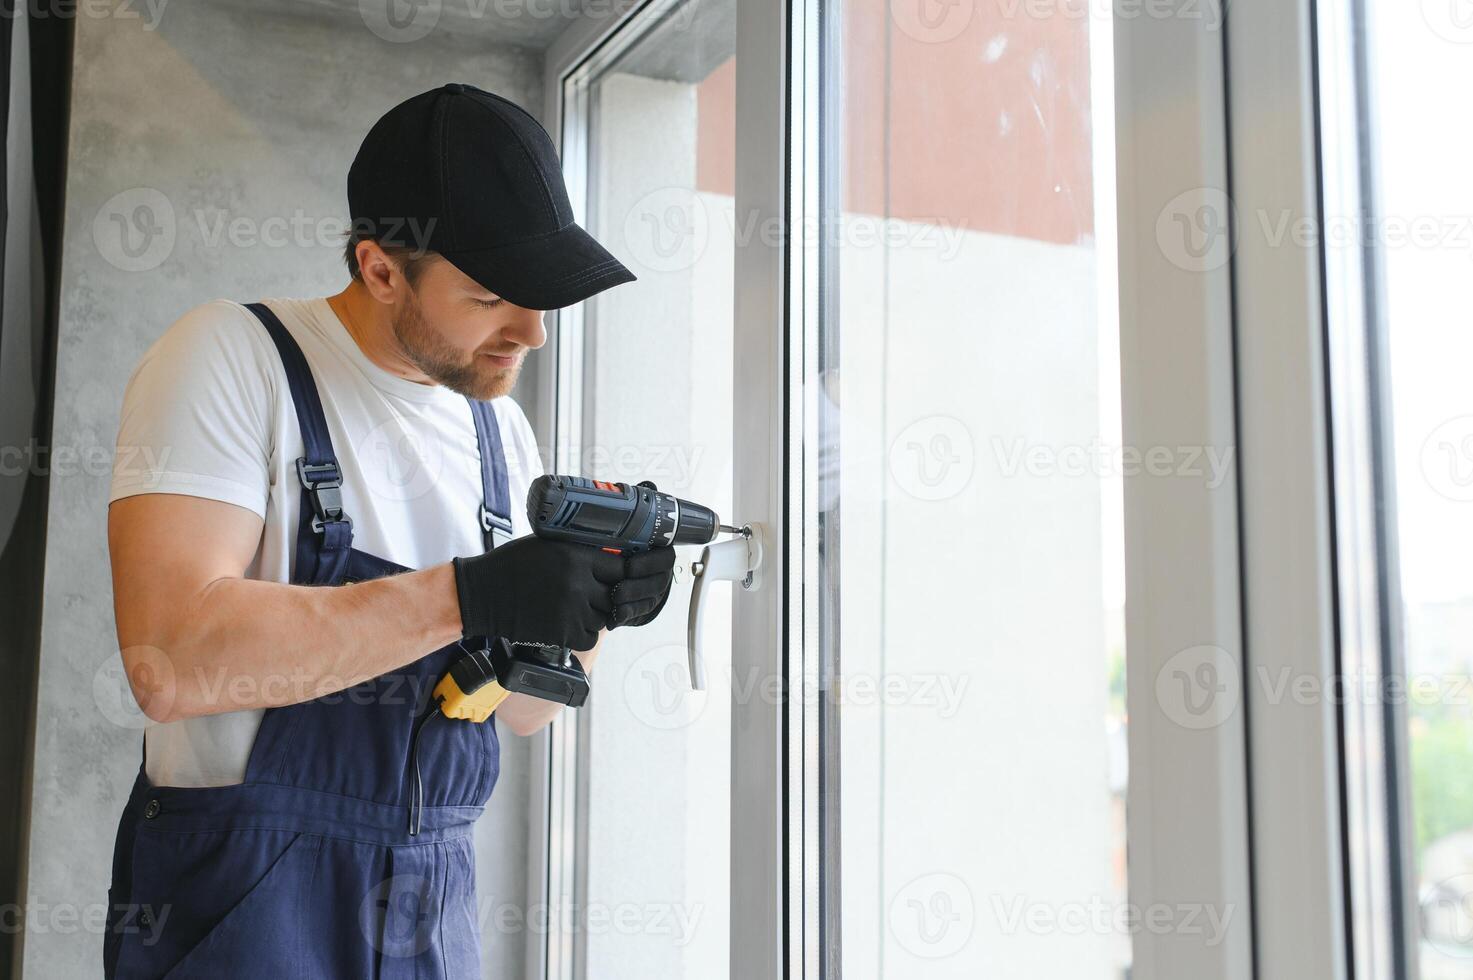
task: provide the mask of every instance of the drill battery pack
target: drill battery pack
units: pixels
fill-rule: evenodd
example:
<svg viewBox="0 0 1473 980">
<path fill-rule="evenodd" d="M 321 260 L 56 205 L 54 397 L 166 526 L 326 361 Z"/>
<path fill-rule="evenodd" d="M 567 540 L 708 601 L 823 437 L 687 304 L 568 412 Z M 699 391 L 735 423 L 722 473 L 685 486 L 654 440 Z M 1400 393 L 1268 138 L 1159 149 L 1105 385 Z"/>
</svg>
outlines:
<svg viewBox="0 0 1473 980">
<path fill-rule="evenodd" d="M 442 713 L 451 718 L 484 722 L 510 693 L 521 693 L 577 708 L 585 703 L 589 690 L 588 677 L 574 654 L 561 650 L 522 644 L 514 645 L 502 638 L 494 638 L 486 647 L 469 651 L 455 662 L 433 690 Z"/>
</svg>

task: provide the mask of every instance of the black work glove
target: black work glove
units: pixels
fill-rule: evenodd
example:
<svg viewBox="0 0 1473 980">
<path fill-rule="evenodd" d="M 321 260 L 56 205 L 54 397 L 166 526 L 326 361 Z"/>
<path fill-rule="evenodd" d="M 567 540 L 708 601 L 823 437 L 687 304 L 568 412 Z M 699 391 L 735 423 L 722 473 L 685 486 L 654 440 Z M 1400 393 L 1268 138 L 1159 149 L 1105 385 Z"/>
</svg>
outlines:
<svg viewBox="0 0 1473 980">
<path fill-rule="evenodd" d="M 624 578 L 614 586 L 612 595 L 614 604 L 608 623 L 610 630 L 619 626 L 643 626 L 657 617 L 667 600 L 673 583 L 674 549 L 668 546 L 624 557 Z"/>
<path fill-rule="evenodd" d="M 586 545 L 546 540 L 531 535 L 516 538 L 486 553 L 453 561 L 464 636 L 504 637 L 511 642 L 536 643 L 585 651 L 593 648 L 615 608 L 613 589 L 625 581 L 625 557 Z"/>
</svg>

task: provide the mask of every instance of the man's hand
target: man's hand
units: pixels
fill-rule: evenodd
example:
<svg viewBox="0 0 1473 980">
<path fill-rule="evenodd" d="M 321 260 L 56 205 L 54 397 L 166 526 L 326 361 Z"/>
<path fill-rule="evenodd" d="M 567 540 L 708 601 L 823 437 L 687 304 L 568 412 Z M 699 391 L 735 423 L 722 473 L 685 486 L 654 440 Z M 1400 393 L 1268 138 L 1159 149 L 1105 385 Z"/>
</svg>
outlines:
<svg viewBox="0 0 1473 980">
<path fill-rule="evenodd" d="M 607 630 L 619 625 L 645 625 L 656 617 L 668 598 L 673 581 L 674 549 L 662 548 L 646 553 L 625 557 L 604 555 L 622 563 L 621 578 L 613 587 L 612 604 Z M 511 694 L 496 710 L 497 721 L 517 735 L 528 736 L 543 728 L 561 712 L 563 705 L 522 694 Z M 603 632 L 591 648 L 577 653 L 581 666 L 590 673 L 602 647 Z M 573 545 L 590 552 L 602 553 L 586 545 Z"/>
<path fill-rule="evenodd" d="M 523 536 L 480 555 L 454 559 L 461 618 L 465 636 L 498 636 L 514 642 L 531 642 L 587 651 L 597 643 L 599 630 L 606 626 L 615 607 L 614 590 L 625 578 L 624 557 L 589 546 Z"/>
<path fill-rule="evenodd" d="M 587 545 L 524 536 L 481 555 L 454 560 L 461 615 L 466 636 L 500 636 L 514 642 L 534 642 L 569 648 L 581 652 L 594 648 L 600 629 L 648 624 L 664 606 L 673 582 L 674 550 L 668 547 L 626 557 Z"/>
<path fill-rule="evenodd" d="M 667 600 L 673 583 L 674 548 L 665 547 L 626 557 L 624 561 L 623 579 L 615 585 L 613 592 L 614 605 L 608 623 L 610 629 L 620 626 L 643 626 L 656 618 Z"/>
</svg>

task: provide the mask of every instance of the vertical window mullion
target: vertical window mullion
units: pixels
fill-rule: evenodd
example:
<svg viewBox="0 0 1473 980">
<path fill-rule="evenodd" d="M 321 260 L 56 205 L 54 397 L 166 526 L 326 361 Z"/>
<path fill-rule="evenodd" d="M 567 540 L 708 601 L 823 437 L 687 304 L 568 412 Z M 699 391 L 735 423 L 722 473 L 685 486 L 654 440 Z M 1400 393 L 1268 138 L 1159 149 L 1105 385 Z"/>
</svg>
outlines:
<svg viewBox="0 0 1473 980">
<path fill-rule="evenodd" d="M 1142 910 L 1187 904 L 1232 918 L 1216 945 L 1184 932 L 1135 931 L 1133 977 L 1137 980 L 1225 980 L 1253 975 L 1246 737 L 1241 699 L 1244 671 L 1235 465 L 1217 487 L 1176 475 L 1127 474 L 1125 482 L 1127 665 L 1129 718 L 1129 884 L 1131 905 Z M 1145 454 L 1155 447 L 1192 446 L 1223 455 L 1236 446 L 1231 269 L 1209 253 L 1169 247 L 1183 228 L 1206 234 L 1208 246 L 1225 249 L 1220 230 L 1228 228 L 1227 117 L 1222 37 L 1215 25 L 1199 16 L 1117 17 L 1115 22 L 1123 444 Z M 1169 111 L 1163 111 L 1162 93 L 1171 93 Z M 1213 718 L 1200 716 L 1204 702 Z"/>
<path fill-rule="evenodd" d="M 766 558 L 760 588 L 733 591 L 731 818 L 731 976 L 757 980 L 802 975 L 803 961 L 802 720 L 794 674 L 801 666 L 802 596 L 802 430 L 792 427 L 802 408 L 791 403 L 794 372 L 801 370 L 803 348 L 794 349 L 794 297 L 802 284 L 791 280 L 791 201 L 801 167 L 794 169 L 796 96 L 804 74 L 801 4 L 774 0 L 744 0 L 738 6 L 737 27 L 735 212 L 738 224 L 734 329 L 735 411 L 744 421 L 734 434 L 734 507 L 737 520 L 752 524 L 762 536 Z"/>
</svg>

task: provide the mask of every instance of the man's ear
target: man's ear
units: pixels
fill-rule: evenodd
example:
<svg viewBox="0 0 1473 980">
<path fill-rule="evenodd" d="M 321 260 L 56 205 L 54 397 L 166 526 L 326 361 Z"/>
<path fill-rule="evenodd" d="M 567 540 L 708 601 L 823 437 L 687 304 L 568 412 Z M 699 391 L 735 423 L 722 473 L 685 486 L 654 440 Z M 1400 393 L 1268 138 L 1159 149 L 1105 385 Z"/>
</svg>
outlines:
<svg viewBox="0 0 1473 980">
<path fill-rule="evenodd" d="M 386 304 L 393 304 L 399 291 L 406 284 L 400 265 L 382 249 L 377 242 L 365 239 L 356 245 L 356 252 L 361 278 L 365 287 L 376 301 Z"/>
</svg>

